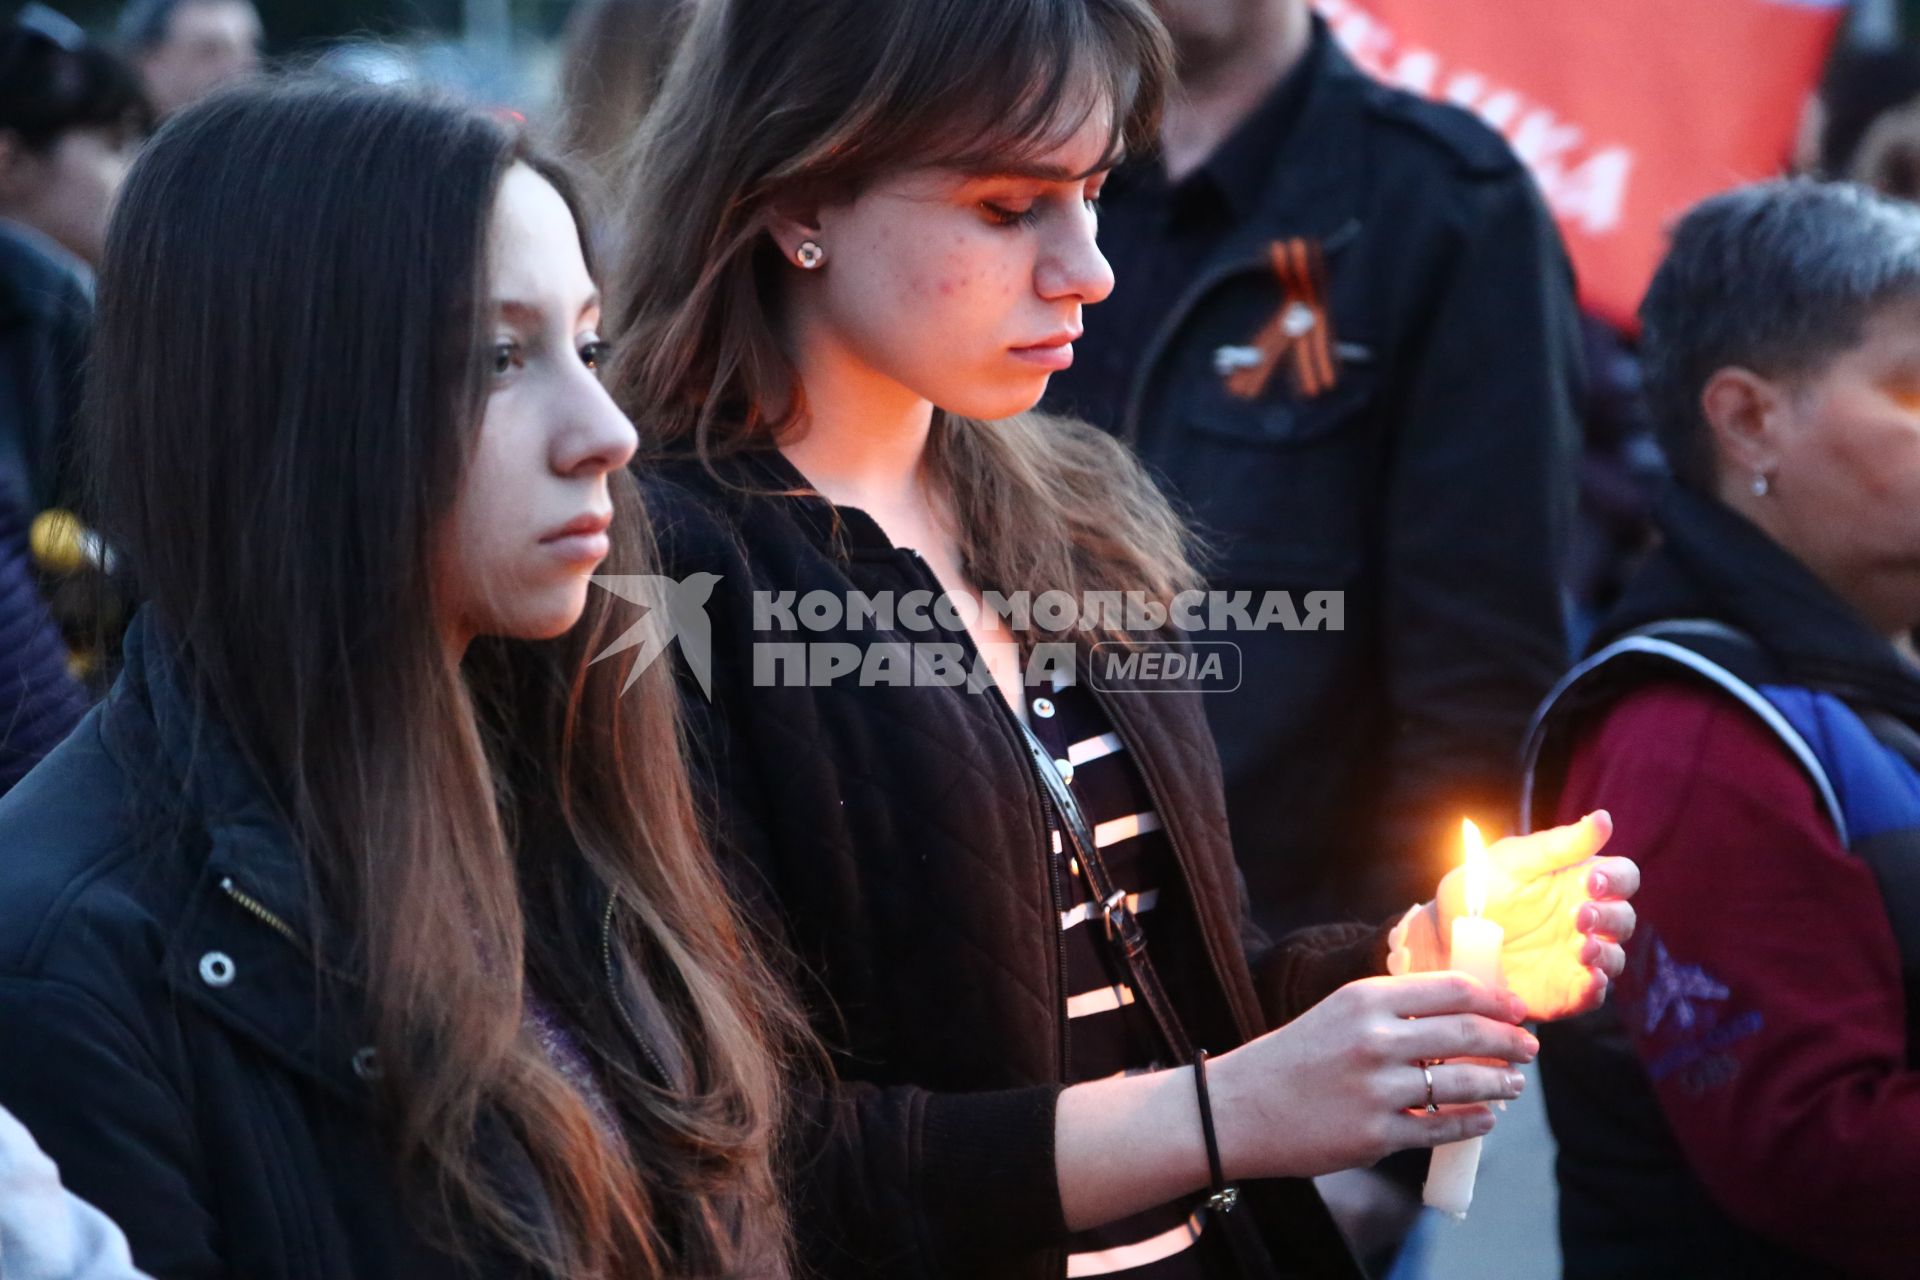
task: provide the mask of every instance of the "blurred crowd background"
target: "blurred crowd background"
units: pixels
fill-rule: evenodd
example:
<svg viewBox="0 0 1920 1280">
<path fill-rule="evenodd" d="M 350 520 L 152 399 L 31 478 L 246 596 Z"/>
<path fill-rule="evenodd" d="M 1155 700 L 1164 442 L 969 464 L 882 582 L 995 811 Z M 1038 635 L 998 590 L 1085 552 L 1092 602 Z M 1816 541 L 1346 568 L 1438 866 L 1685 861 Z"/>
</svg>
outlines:
<svg viewBox="0 0 1920 1280">
<path fill-rule="evenodd" d="M 572 0 L 265 0 L 258 4 L 194 6 L 250 11 L 259 54 L 271 63 L 303 65 L 318 62 L 374 77 L 406 77 L 456 88 L 523 111 L 537 110 L 553 102 L 560 83 L 562 54 L 569 31 L 583 29 L 588 11 L 613 8 L 634 17 L 672 7 L 672 0 L 636 0 L 623 4 L 600 5 Z M 1904 48 L 1920 31 L 1920 0 L 1854 0 L 1841 42 L 1844 55 Z M 112 43 L 123 35 L 126 6 L 111 0 L 67 0 L 56 8 L 93 37 Z M 0 9 L 11 17 L 24 6 L 8 4 Z"/>
<path fill-rule="evenodd" d="M 232 41 L 221 55 L 237 66 L 243 61 L 243 32 L 253 30 L 252 48 L 270 65 L 320 65 L 375 80 L 413 80 L 449 87 L 495 103 L 530 112 L 548 105 L 557 90 L 563 35 L 577 11 L 595 7 L 564 0 L 422 0 L 400 4 L 376 0 L 308 0 L 298 3 L 199 5 L 192 8 L 228 11 L 216 22 L 210 12 L 189 17 L 205 29 L 207 62 L 213 64 L 215 40 Z M 126 5 L 96 1 L 61 5 L 59 10 L 92 35 L 110 43 L 134 36 L 124 19 Z M 669 7 L 663 2 L 609 6 L 634 11 Z"/>
</svg>

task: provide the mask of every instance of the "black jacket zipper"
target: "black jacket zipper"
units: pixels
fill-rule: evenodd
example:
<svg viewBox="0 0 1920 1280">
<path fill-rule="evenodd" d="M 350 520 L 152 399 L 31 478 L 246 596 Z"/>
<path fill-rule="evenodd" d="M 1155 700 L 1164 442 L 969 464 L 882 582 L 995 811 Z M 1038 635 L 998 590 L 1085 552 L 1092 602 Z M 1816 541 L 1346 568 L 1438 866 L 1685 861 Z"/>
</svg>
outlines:
<svg viewBox="0 0 1920 1280">
<path fill-rule="evenodd" d="M 316 948 L 284 919 L 240 887 L 232 876 L 223 876 L 219 882 L 219 888 L 228 898 L 247 913 L 279 934 L 317 971 L 342 984 L 357 987 L 361 984 L 354 978 L 322 960 Z"/>
<path fill-rule="evenodd" d="M 220 879 L 219 888 L 235 903 L 279 933 L 304 954 L 309 954 L 306 944 L 283 919 L 238 887 L 231 876 Z"/>
</svg>

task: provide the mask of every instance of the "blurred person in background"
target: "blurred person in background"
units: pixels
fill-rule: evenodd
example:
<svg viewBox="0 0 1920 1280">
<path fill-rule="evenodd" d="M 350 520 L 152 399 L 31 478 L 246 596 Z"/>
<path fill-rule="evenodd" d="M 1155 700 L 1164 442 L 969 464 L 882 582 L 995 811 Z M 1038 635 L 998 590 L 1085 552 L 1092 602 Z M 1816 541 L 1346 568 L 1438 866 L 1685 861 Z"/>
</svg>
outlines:
<svg viewBox="0 0 1920 1280">
<path fill-rule="evenodd" d="M 1863 141 L 1882 118 L 1920 101 L 1920 49 L 1902 45 L 1881 49 L 1837 49 L 1830 60 L 1819 89 L 1812 100 L 1796 152 L 1794 167 L 1797 172 L 1833 179 L 1852 176 Z"/>
<path fill-rule="evenodd" d="M 1798 180 L 1747 188 L 1705 201 L 1682 220 L 1642 307 L 1648 400 L 1676 481 L 1657 508 L 1662 542 L 1598 632 L 1594 650 L 1545 709 L 1533 746 L 1527 816 L 1543 822 L 1603 803 L 1617 816 L 1619 849 L 1643 866 L 1642 923 L 1612 1007 L 1541 1031 L 1544 1093 L 1557 1141 L 1563 1271 L 1569 1279 L 1912 1276 L 1920 1248 L 1920 910 L 1920 671 L 1897 645 L 1920 620 L 1920 210 L 1850 186 Z"/>
<path fill-rule="evenodd" d="M 151 111 L 132 72 L 113 55 L 87 42 L 78 28 L 51 11 L 34 8 L 0 30 L 0 483 L 12 484 L 29 515 L 66 502 L 73 496 L 64 454 L 76 413 L 92 305 L 92 271 L 103 249 L 111 208 L 130 161 L 152 123 Z"/>
<path fill-rule="evenodd" d="M 1863 139 L 1845 176 L 1888 196 L 1910 202 L 1920 201 L 1920 103 L 1910 103 L 1885 113 L 1876 120 Z"/>
<path fill-rule="evenodd" d="M 122 13 L 118 29 L 119 43 L 140 73 L 156 112 L 162 120 L 219 88 L 256 72 L 261 64 L 262 24 L 251 0 L 134 0 Z"/>
<path fill-rule="evenodd" d="M 1055 376 L 1046 407 L 1088 419 L 1130 444 L 1190 514 L 1214 553 L 1205 568 L 1215 590 L 1342 591 L 1343 629 L 1214 633 L 1240 650 L 1241 687 L 1205 700 L 1225 775 L 1231 831 L 1258 918 L 1269 929 L 1372 916 L 1417 898 L 1468 813 L 1499 829 L 1513 812 L 1513 761 L 1530 713 L 1570 656 L 1563 597 L 1580 440 L 1581 345 L 1570 264 L 1542 196 L 1506 142 L 1468 112 L 1375 82 L 1355 66 L 1305 0 L 1155 0 L 1177 44 L 1180 91 L 1170 99 L 1157 154 L 1121 167 L 1102 195 L 1100 245 L 1116 271 L 1115 297 L 1089 316 L 1073 367 Z M 1362 1250 L 1382 1266 L 1417 1208 L 1413 1196 L 1358 1175 L 1328 1185 Z"/>
<path fill-rule="evenodd" d="M 70 554 L 81 543 L 69 514 L 76 483 L 71 450 L 92 313 L 92 270 L 103 249 L 110 210 L 132 154 L 151 125 L 150 113 L 133 72 L 58 14 L 35 5 L 0 30 L 0 793 L 11 786 L 80 719 L 88 699 L 70 672 L 67 640 L 55 616 L 68 622 L 83 644 L 100 586 L 84 557 Z"/>
<path fill-rule="evenodd" d="M 1920 195 L 1920 50 L 1903 45 L 1882 49 L 1839 49 L 1833 55 L 1818 91 L 1809 101 L 1791 167 L 1794 173 L 1859 182 L 1896 198 L 1911 200 Z"/>
<path fill-rule="evenodd" d="M 1431 877 L 1465 810 L 1499 825 L 1512 806 L 1511 762 L 1530 712 L 1567 657 L 1559 587 L 1573 493 L 1581 351 L 1568 260 L 1535 185 L 1503 140 L 1469 113 L 1375 83 L 1356 68 L 1303 0 L 1157 0 L 1178 49 L 1180 89 L 1170 100 L 1157 154 L 1118 169 L 1102 196 L 1100 242 L 1117 275 L 1114 299 L 1090 315 L 1072 367 L 1057 375 L 1046 404 L 1119 434 L 1181 499 L 1214 547 L 1213 587 L 1346 591 L 1344 631 L 1237 634 L 1245 658 L 1242 688 L 1207 701 L 1225 768 L 1235 847 L 1263 922 L 1281 926 L 1389 910 Z"/>
<path fill-rule="evenodd" d="M 1597 315 L 1583 311 L 1580 318 L 1587 378 L 1581 405 L 1582 446 L 1579 464 L 1579 488 L 1566 581 L 1570 633 L 1580 645 L 1620 593 L 1654 541 L 1652 507 L 1667 473 L 1644 401 L 1637 341 Z"/>
<path fill-rule="evenodd" d="M 112 201 L 133 157 L 152 124 L 152 112 L 135 76 L 118 58 L 87 41 L 79 29 L 56 13 L 36 6 L 0 30 L 0 221 L 0 227 L 15 235 L 22 226 L 50 241 L 91 269 L 101 258 Z"/>
<path fill-rule="evenodd" d="M 143 599 L 113 691 L 0 805 L 0 1094 L 81 1194 L 121 1225 L 142 1268 L 168 1279 L 783 1276 L 787 1229 L 772 1161 L 796 1016 L 751 947 L 710 864 L 681 755 L 672 673 L 595 663 L 619 603 L 587 582 L 590 571 L 647 574 L 654 561 L 628 463 L 636 435 L 600 383 L 600 301 L 566 178 L 504 117 L 392 91 L 294 83 L 222 93 L 170 122 L 136 163 L 108 238 L 86 420 L 101 524 Z"/>
</svg>

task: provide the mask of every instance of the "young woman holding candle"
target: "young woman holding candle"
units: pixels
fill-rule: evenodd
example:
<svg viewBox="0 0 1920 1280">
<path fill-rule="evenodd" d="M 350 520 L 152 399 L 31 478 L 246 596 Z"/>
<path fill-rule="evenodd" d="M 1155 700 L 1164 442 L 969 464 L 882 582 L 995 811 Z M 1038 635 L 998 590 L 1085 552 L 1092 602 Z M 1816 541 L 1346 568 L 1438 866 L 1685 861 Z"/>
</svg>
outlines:
<svg viewBox="0 0 1920 1280">
<path fill-rule="evenodd" d="M 0 805 L 0 1103 L 32 1127 L 74 1190 L 121 1225 L 143 1270 L 168 1278 L 784 1275 L 785 1225 L 772 1164 L 788 1006 L 747 945 L 701 841 L 679 749 L 671 677 L 589 664 L 613 620 L 585 574 L 647 572 L 649 539 L 628 472 L 635 435 L 600 384 L 599 300 L 563 178 L 502 120 L 389 92 L 311 85 L 239 91 L 181 114 L 137 162 L 109 237 L 92 369 L 100 525 L 145 598 L 113 694 Z"/>
<path fill-rule="evenodd" d="M 1595 1004 L 1631 927 L 1632 867 L 1593 857 L 1608 832 L 1603 818 L 1502 847 L 1490 911 L 1541 963 L 1517 965 L 1522 1001 L 1454 976 L 1386 977 L 1388 926 L 1335 926 L 1273 946 L 1248 928 L 1201 699 L 1190 691 L 1088 690 L 1085 665 L 1095 642 L 1145 643 L 1113 622 L 1023 635 L 978 607 L 985 592 L 1137 592 L 1162 606 L 1194 579 L 1180 522 L 1124 450 L 1087 427 L 1028 414 L 1110 277 L 1094 245 L 1093 199 L 1120 149 L 1149 139 L 1167 72 L 1167 39 L 1143 0 L 710 1 L 702 4 L 637 151 L 613 387 L 662 461 L 646 477 L 668 574 L 712 588 L 688 665 L 695 747 L 735 885 L 804 960 L 817 1024 L 836 1050 L 840 1078 L 807 1128 L 824 1147 L 800 1172 L 796 1212 L 807 1262 L 839 1275 L 1229 1276 L 1262 1246 L 1288 1273 L 1351 1274 L 1353 1265 L 1306 1177 L 1489 1129 L 1485 1100 L 1510 1097 L 1532 1042 L 1514 1023 Z M 916 642 L 936 642 L 979 680 L 875 678 Z M 1431 965 L 1458 898 L 1452 887 L 1405 929 L 1411 960 Z M 1081 677 L 1029 687 L 1024 671 L 1042 641 L 1066 643 Z M 857 594 L 900 602 L 897 619 L 867 626 L 831 604 Z M 1420 1062 L 1468 1054 L 1503 1064 L 1431 1067 L 1431 1096 Z M 1109 940 L 1146 939 L 1151 978 Z M 781 630 L 796 598 L 824 629 Z M 811 679 L 850 651 L 865 675 Z M 1591 869 L 1605 870 L 1615 889 L 1591 902 Z M 1222 1054 L 1209 1066 L 1188 1059 L 1186 1041 Z"/>
</svg>

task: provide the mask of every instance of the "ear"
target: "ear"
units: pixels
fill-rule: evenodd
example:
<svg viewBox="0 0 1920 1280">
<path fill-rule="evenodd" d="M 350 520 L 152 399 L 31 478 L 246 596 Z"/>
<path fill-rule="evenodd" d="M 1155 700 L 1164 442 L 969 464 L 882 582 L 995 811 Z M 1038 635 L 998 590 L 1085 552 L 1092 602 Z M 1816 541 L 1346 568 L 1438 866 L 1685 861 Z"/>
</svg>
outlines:
<svg viewBox="0 0 1920 1280">
<path fill-rule="evenodd" d="M 1701 410 L 1713 440 L 1715 456 L 1722 461 L 1722 469 L 1741 481 L 1755 474 L 1771 475 L 1777 469 L 1790 398 L 1787 387 L 1740 366 L 1726 366 L 1712 373 L 1701 392 Z"/>
<path fill-rule="evenodd" d="M 769 234 L 790 264 L 796 261 L 800 245 L 806 241 L 822 242 L 820 206 L 816 200 L 782 205 L 774 209 L 768 227 Z"/>
</svg>

